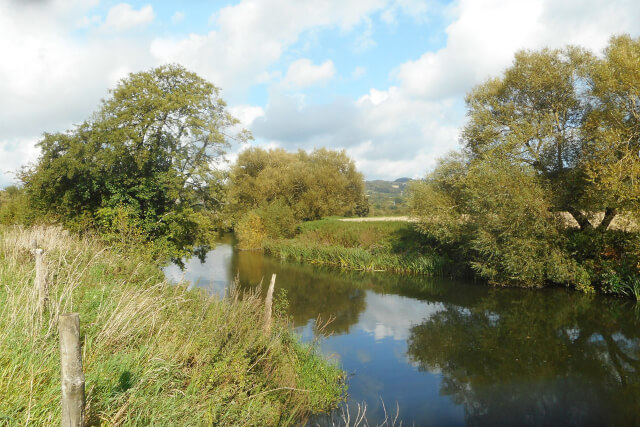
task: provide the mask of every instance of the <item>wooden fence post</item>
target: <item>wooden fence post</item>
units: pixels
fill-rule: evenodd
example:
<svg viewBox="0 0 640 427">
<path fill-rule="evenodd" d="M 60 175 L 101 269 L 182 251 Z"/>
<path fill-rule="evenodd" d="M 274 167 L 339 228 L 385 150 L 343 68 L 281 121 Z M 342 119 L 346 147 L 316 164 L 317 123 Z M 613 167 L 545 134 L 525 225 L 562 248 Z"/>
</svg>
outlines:
<svg viewBox="0 0 640 427">
<path fill-rule="evenodd" d="M 78 427 L 83 425 L 84 419 L 85 391 L 85 380 L 82 368 L 82 357 L 80 343 L 80 334 L 79 317 L 78 313 L 68 313 L 60 316 L 59 321 L 61 365 L 62 403 L 62 427 Z"/>
<path fill-rule="evenodd" d="M 271 327 L 272 306 L 274 287 L 275 286 L 276 274 L 273 274 L 271 279 L 266 298 L 265 303 L 265 321 L 264 328 L 265 332 L 269 332 Z"/>
<path fill-rule="evenodd" d="M 46 279 L 46 272 L 44 260 L 43 249 L 38 248 L 34 250 L 35 254 L 35 266 L 36 270 L 35 279 L 35 286 L 37 290 L 38 298 L 38 309 L 41 314 L 48 303 L 48 293 Z"/>
</svg>

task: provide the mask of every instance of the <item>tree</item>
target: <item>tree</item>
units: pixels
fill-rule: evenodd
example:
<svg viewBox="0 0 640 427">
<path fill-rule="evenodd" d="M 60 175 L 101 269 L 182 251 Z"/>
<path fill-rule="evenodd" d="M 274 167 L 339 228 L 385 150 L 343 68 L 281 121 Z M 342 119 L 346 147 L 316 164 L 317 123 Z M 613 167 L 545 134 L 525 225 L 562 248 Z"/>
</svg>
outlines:
<svg viewBox="0 0 640 427">
<path fill-rule="evenodd" d="M 622 36 L 612 38 L 601 59 L 578 47 L 517 52 L 512 65 L 498 78 L 493 78 L 473 89 L 467 97 L 469 121 L 462 131 L 463 152 L 440 162 L 435 170 L 413 187 L 412 204 L 414 214 L 419 218 L 418 227 L 443 249 L 462 259 L 478 274 L 493 283 L 538 286 L 548 283 L 571 284 L 582 290 L 592 290 L 592 284 L 600 284 L 605 291 L 614 284 L 640 283 L 640 233 L 608 229 L 618 212 L 637 216 L 640 211 L 640 40 Z M 560 218 L 568 212 L 580 226 L 578 231 L 569 230 Z M 605 213 L 596 228 L 592 222 L 599 211 Z"/>
<path fill-rule="evenodd" d="M 284 204 L 292 210 L 294 217 L 300 221 L 317 219 L 329 215 L 353 215 L 359 212 L 366 212 L 366 201 L 362 174 L 357 171 L 353 162 L 344 151 L 333 151 L 322 148 L 308 153 L 301 150 L 296 153 L 290 153 L 280 149 L 265 150 L 258 148 L 251 148 L 240 153 L 236 164 L 231 168 L 229 194 L 230 210 L 233 215 L 241 215 L 248 210 L 255 209 L 274 203 Z"/>
<path fill-rule="evenodd" d="M 455 253 L 455 258 L 463 258 L 476 273 L 493 284 L 532 287 L 542 286 L 548 282 L 585 286 L 589 285 L 588 275 L 563 250 L 565 238 L 559 231 L 555 219 L 549 209 L 550 205 L 534 169 L 530 166 L 513 164 L 504 157 L 485 155 L 482 160 L 470 161 L 462 156 L 454 154 L 440 162 L 437 168 L 421 183 L 414 185 L 412 198 L 414 212 L 418 213 L 418 229 L 438 242 L 443 250 Z"/>
<path fill-rule="evenodd" d="M 492 151 L 517 163 L 532 167 L 548 187 L 551 194 L 550 200 L 554 210 L 569 212 L 583 229 L 592 226 L 582 210 L 590 208 L 598 210 L 602 206 L 585 205 L 585 194 L 591 189 L 580 164 L 585 150 L 582 129 L 589 104 L 585 89 L 588 85 L 588 72 L 595 59 L 590 53 L 575 47 L 562 49 L 518 52 L 511 67 L 506 70 L 503 77 L 492 79 L 472 90 L 467 99 L 469 121 L 462 133 L 463 144 L 473 157 L 479 157 Z"/>
<path fill-rule="evenodd" d="M 193 249 L 195 245 L 206 243 L 221 207 L 222 177 L 216 167 L 231 139 L 243 141 L 251 137 L 246 131 L 234 132 L 238 121 L 229 114 L 216 86 L 178 65 L 166 65 L 144 72 L 131 74 L 120 82 L 92 117 L 72 130 L 63 133 L 45 134 L 39 145 L 42 154 L 34 167 L 22 171 L 21 178 L 34 205 L 43 212 L 55 212 L 66 224 L 98 226 L 104 232 L 117 231 L 124 225 L 147 240 L 163 245 L 174 256 Z"/>
<path fill-rule="evenodd" d="M 587 117 L 583 132 L 589 149 L 585 151 L 585 172 L 587 179 L 597 191 L 598 201 L 608 207 L 607 218 L 612 218 L 621 209 L 627 212 L 637 212 L 640 201 L 640 39 L 632 39 L 628 36 L 613 37 L 602 58 L 594 65 L 590 80 L 591 109 Z"/>
</svg>

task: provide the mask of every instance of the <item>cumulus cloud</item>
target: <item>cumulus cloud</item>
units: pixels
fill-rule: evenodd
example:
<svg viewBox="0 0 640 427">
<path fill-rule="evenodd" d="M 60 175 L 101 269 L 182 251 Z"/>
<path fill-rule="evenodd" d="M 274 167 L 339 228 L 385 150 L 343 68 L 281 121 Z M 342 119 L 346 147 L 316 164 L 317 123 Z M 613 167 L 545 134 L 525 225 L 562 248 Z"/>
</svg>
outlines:
<svg viewBox="0 0 640 427">
<path fill-rule="evenodd" d="M 397 295 L 387 294 L 377 294 L 367 290 L 366 305 L 366 310 L 360 314 L 357 327 L 374 336 L 375 341 L 387 338 L 403 341 L 409 339 L 411 327 L 424 321 L 445 308 L 441 303 L 429 303 Z"/>
<path fill-rule="evenodd" d="M 374 88 L 354 102 L 343 99 L 324 105 L 309 105 L 297 99 L 284 99 L 280 93 L 275 95 L 262 117 L 255 122 L 253 128 L 256 135 L 280 146 L 313 148 L 322 144 L 346 149 L 368 178 L 396 178 L 400 176 L 421 176 L 434 165 L 437 158 L 458 147 L 458 136 L 465 119 L 463 101 L 465 93 L 491 76 L 499 75 L 512 61 L 514 53 L 520 49 L 538 49 L 546 46 L 559 47 L 569 44 L 578 44 L 599 53 L 611 35 L 626 32 L 638 37 L 640 31 L 634 23 L 640 18 L 640 3 L 623 0 L 615 4 L 599 0 L 592 0 L 586 4 L 577 1 L 559 2 L 548 0 L 517 2 L 506 0 L 461 0 L 451 11 L 451 22 L 446 29 L 447 41 L 443 49 L 426 52 L 418 58 L 399 65 L 392 71 L 393 85 L 382 89 Z M 423 14 L 429 11 L 417 8 L 414 13 Z M 400 2 L 394 4 L 395 11 L 401 10 Z"/>
<path fill-rule="evenodd" d="M 185 13 L 181 11 L 176 11 L 173 16 L 172 14 L 171 21 L 174 25 L 183 21 L 185 17 Z"/>
<path fill-rule="evenodd" d="M 0 187 L 11 182 L 10 176 L 4 172 L 15 170 L 27 162 L 34 160 L 36 151 L 33 146 L 43 132 L 63 131 L 84 120 L 96 109 L 101 98 L 105 97 L 116 76 L 121 78 L 123 66 L 136 70 L 145 67 L 149 57 L 137 40 L 94 40 L 89 44 L 71 34 L 81 17 L 90 11 L 91 3 L 79 1 L 53 1 L 32 4 L 28 6 L 15 2 L 0 2 L 0 52 L 12 60 L 0 61 L 0 152 Z"/>
<path fill-rule="evenodd" d="M 314 65 L 311 60 L 304 58 L 295 61 L 290 65 L 284 79 L 284 85 L 290 87 L 299 89 L 308 87 L 317 84 L 325 83 L 334 77 L 335 73 L 335 67 L 332 61 L 328 60 L 319 65 Z"/>
<path fill-rule="evenodd" d="M 158 37 L 151 43 L 151 52 L 159 62 L 178 62 L 194 70 L 229 91 L 240 90 L 258 82 L 263 79 L 268 68 L 281 57 L 287 48 L 297 41 L 302 33 L 313 28 L 332 28 L 341 31 L 349 31 L 362 24 L 367 15 L 382 8 L 388 2 L 384 0 L 354 0 L 347 2 L 339 0 L 329 0 L 321 2 L 301 2 L 297 0 L 283 0 L 259 1 L 245 0 L 236 5 L 225 7 L 211 17 L 216 29 L 206 34 L 191 34 L 186 37 Z"/>
<path fill-rule="evenodd" d="M 145 26 L 151 23 L 154 19 L 154 13 L 151 5 L 147 5 L 136 11 L 129 3 L 121 3 L 112 7 L 108 12 L 104 23 L 102 29 L 106 30 L 125 31 L 137 27 Z"/>
<path fill-rule="evenodd" d="M 212 31 L 147 39 L 141 32 L 126 32 L 154 21 L 153 7 L 120 3 L 111 8 L 104 18 L 98 17 L 94 8 L 98 0 L 52 0 L 45 2 L 0 2 L 0 51 L 7 60 L 0 64 L 0 186 L 7 182 L 3 171 L 15 169 L 32 155 L 31 145 L 43 131 L 61 131 L 87 118 L 117 80 L 132 72 L 169 62 L 181 63 L 224 89 L 223 94 L 243 123 L 251 128 L 261 144 L 292 149 L 325 146 L 347 149 L 370 179 L 422 175 L 438 156 L 457 146 L 458 131 L 464 122 L 463 94 L 490 76 L 497 75 L 512 62 L 514 51 L 575 43 L 599 52 L 612 34 L 627 32 L 636 38 L 640 33 L 640 2 L 633 0 L 532 0 L 524 3 L 507 0 L 459 0 L 444 10 L 437 2 L 412 0 L 329 0 L 311 3 L 294 0 L 244 0 L 223 8 L 212 16 Z M 291 47 L 311 33 L 326 30 L 351 35 L 352 48 L 360 42 L 375 43 L 376 18 L 390 23 L 399 22 L 400 14 L 422 21 L 432 19 L 438 13 L 447 20 L 445 45 L 440 50 L 428 51 L 392 68 L 389 83 L 380 83 L 356 99 L 336 96 L 332 101 L 315 104 L 305 97 L 282 94 L 282 88 L 300 90 L 334 77 L 341 64 L 335 57 L 315 65 L 310 59 L 297 60 L 284 72 L 278 60 L 311 56 L 305 48 L 291 53 Z M 268 105 L 247 106 L 247 94 L 255 84 L 271 85 Z M 359 78 L 366 69 L 356 68 L 350 78 Z M 101 24 L 110 31 L 90 31 Z M 85 39 L 76 29 L 88 29 Z"/>
<path fill-rule="evenodd" d="M 400 65 L 393 74 L 406 94 L 431 99 L 439 99 L 455 96 L 461 96 L 473 86 L 500 72 L 510 64 L 516 51 L 522 49 L 538 49 L 546 46 L 559 47 L 569 44 L 577 44 L 599 52 L 612 34 L 623 32 L 639 34 L 635 23 L 640 17 L 640 2 L 622 0 L 614 6 L 612 2 L 597 0 L 586 3 L 577 1 L 561 2 L 543 0 L 516 2 L 505 0 L 461 0 L 455 9 L 456 19 L 446 28 L 447 38 L 446 46 L 435 52 L 426 52 L 419 58 Z"/>
</svg>

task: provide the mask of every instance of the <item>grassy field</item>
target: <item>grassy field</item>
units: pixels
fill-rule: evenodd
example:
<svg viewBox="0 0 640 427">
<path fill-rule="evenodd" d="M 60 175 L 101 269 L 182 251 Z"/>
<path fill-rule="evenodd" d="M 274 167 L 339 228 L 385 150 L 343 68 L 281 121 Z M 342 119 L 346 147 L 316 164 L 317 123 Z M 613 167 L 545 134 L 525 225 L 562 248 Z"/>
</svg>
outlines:
<svg viewBox="0 0 640 427">
<path fill-rule="evenodd" d="M 415 231 L 411 224 L 403 221 L 385 221 L 345 222 L 338 219 L 325 219 L 303 223 L 300 227 L 300 233 L 293 239 L 266 241 L 264 250 L 277 258 L 301 261 L 307 263 L 338 266 L 347 269 L 374 271 L 389 271 L 403 273 L 434 275 L 441 275 L 446 273 L 449 263 L 447 259 L 437 254 L 424 244 L 421 235 Z"/>
<path fill-rule="evenodd" d="M 60 423 L 60 372 L 57 319 L 61 313 L 77 311 L 80 315 L 87 397 L 86 412 L 89 425 L 287 425 L 301 423 L 311 414 L 330 410 L 342 399 L 345 391 L 343 372 L 317 354 L 315 348 L 298 342 L 285 318 L 276 312 L 271 333 L 264 333 L 262 329 L 263 303 L 258 294 L 239 295 L 235 291 L 223 300 L 167 284 L 156 266 L 140 260 L 135 253 L 116 253 L 92 239 L 75 237 L 58 228 L 21 229 L 0 227 L 0 406 L 0 425 L 55 425 Z M 45 251 L 50 304 L 42 314 L 37 310 L 37 294 L 34 290 L 34 261 L 30 249 L 34 238 Z"/>
</svg>

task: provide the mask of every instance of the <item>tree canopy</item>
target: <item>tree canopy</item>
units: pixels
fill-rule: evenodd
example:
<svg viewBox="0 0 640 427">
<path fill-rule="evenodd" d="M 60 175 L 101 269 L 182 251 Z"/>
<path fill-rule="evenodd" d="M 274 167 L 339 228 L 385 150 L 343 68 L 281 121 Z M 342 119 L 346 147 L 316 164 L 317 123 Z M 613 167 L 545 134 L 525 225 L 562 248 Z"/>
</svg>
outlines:
<svg viewBox="0 0 640 427">
<path fill-rule="evenodd" d="M 363 176 L 356 170 L 354 162 L 342 151 L 334 151 L 321 148 L 308 153 L 302 150 L 292 153 L 279 149 L 266 150 L 259 148 L 251 148 L 241 152 L 230 172 L 228 198 L 228 211 L 236 230 L 241 235 L 252 236 L 246 244 L 252 247 L 258 246 L 265 234 L 274 237 L 291 237 L 298 222 L 317 219 L 325 216 L 336 215 L 343 216 L 366 215 L 368 211 L 368 202 L 365 195 Z"/>
<path fill-rule="evenodd" d="M 295 153 L 289 153 L 282 149 L 265 150 L 260 148 L 250 148 L 240 154 L 230 173 L 229 199 L 234 211 L 241 212 L 259 207 L 265 204 L 282 201 L 292 209 L 295 217 L 301 220 L 311 220 L 330 215 L 354 215 L 362 212 L 366 205 L 364 198 L 364 183 L 362 174 L 356 170 L 354 162 L 342 151 L 333 151 L 322 148 L 308 153 L 302 150 Z"/>
<path fill-rule="evenodd" d="M 73 129 L 62 133 L 46 133 L 39 143 L 41 154 L 35 166 L 22 171 L 21 177 L 28 195 L 37 208 L 77 226 L 91 225 L 100 227 L 104 231 L 124 232 L 161 244 L 174 256 L 206 242 L 221 206 L 222 179 L 217 167 L 231 139 L 243 141 L 251 137 L 246 131 L 236 131 L 238 121 L 229 113 L 217 87 L 179 65 L 165 65 L 148 71 L 135 73 L 120 81 L 90 118 Z"/>
<path fill-rule="evenodd" d="M 617 215 L 635 216 L 639 212 L 640 132 L 640 39 L 621 36 L 612 38 L 602 58 L 578 47 L 517 52 L 511 66 L 499 77 L 490 79 L 472 90 L 466 98 L 469 119 L 461 134 L 462 152 L 443 159 L 427 178 L 414 186 L 412 205 L 421 230 L 468 261 L 471 268 L 493 283 L 539 286 L 548 283 L 570 283 L 584 289 L 607 269 L 624 270 L 626 275 L 638 275 L 638 253 L 625 250 L 636 246 L 637 232 L 614 238 L 609 226 Z M 569 215 L 578 223 L 578 233 L 567 229 L 564 215 Z M 589 246 L 596 248 L 587 256 L 583 249 Z"/>
</svg>

